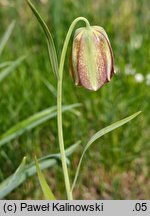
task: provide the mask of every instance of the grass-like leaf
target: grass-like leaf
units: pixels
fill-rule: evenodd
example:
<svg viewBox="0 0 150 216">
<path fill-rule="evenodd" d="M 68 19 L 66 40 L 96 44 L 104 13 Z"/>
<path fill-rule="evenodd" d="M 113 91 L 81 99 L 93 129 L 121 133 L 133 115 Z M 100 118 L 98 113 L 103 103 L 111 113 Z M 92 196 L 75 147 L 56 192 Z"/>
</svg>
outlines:
<svg viewBox="0 0 150 216">
<path fill-rule="evenodd" d="M 37 170 L 39 181 L 43 192 L 46 200 L 56 200 L 56 199 L 48 184 L 47 183 L 45 178 L 41 171 L 40 166 L 39 166 L 37 158 L 35 157 L 36 170 Z"/>
<path fill-rule="evenodd" d="M 6 62 L 0 63 L 0 69 L 4 68 L 5 67 L 10 66 L 12 63 L 12 61 L 8 61 Z"/>
<path fill-rule="evenodd" d="M 26 157 L 24 157 L 20 165 L 17 169 L 13 176 L 12 181 L 16 181 L 14 180 L 18 177 L 16 176 L 19 176 L 22 171 L 25 167 L 26 163 Z"/>
<path fill-rule="evenodd" d="M 45 34 L 47 43 L 48 51 L 51 64 L 52 68 L 53 71 L 57 78 L 59 78 L 58 69 L 58 62 L 56 50 L 54 42 L 51 34 L 49 30 L 49 29 L 44 21 L 38 12 L 35 7 L 31 2 L 30 0 L 27 0 L 29 6 L 37 19 L 41 26 Z"/>
<path fill-rule="evenodd" d="M 15 21 L 12 21 L 10 25 L 8 27 L 1 40 L 0 41 L 0 57 L 2 53 L 5 46 L 6 45 L 9 38 L 13 30 L 15 25 Z"/>
<path fill-rule="evenodd" d="M 22 62 L 26 57 L 27 56 L 23 56 L 14 61 L 7 67 L 1 72 L 0 73 L 0 82 L 7 76 L 17 68 Z"/>
<path fill-rule="evenodd" d="M 21 135 L 25 132 L 30 130 L 34 128 L 48 120 L 56 116 L 57 114 L 57 110 L 56 106 L 53 106 L 53 107 L 43 110 L 35 114 L 20 122 L 11 128 L 3 134 L 0 137 L 0 147 L 5 144 Z M 62 111 L 68 111 L 78 107 L 82 105 L 80 104 L 74 104 L 70 105 L 67 105 L 62 107 Z"/>
<path fill-rule="evenodd" d="M 58 154 L 51 154 L 43 157 L 38 160 L 39 162 L 43 162 L 42 161 L 47 159 L 54 158 L 58 160 L 61 160 L 61 156 L 60 153 L 56 153 Z M 66 148 L 66 152 L 65 150 L 66 157 L 71 154 L 71 152 L 75 151 L 77 147 L 81 142 L 82 141 L 77 141 L 77 142 L 67 149 Z"/>
<path fill-rule="evenodd" d="M 109 126 L 106 127 L 100 130 L 95 134 L 93 135 L 86 145 L 81 156 L 76 172 L 72 187 L 72 191 L 73 190 L 77 180 L 79 173 L 82 161 L 85 154 L 87 150 L 93 143 L 95 141 L 104 135 L 116 129 L 125 124 L 137 116 L 142 112 L 140 111 L 132 115 L 114 123 Z"/>
<path fill-rule="evenodd" d="M 18 186 L 18 183 L 22 181 L 22 176 L 23 178 L 22 173 L 24 172 L 26 165 L 26 157 L 24 157 L 21 163 L 17 169 L 14 174 L 9 177 L 0 184 L 0 199 L 1 199 L 11 192 L 12 190 Z"/>
<path fill-rule="evenodd" d="M 14 174 L 13 174 L 3 181 L 0 185 L 0 199 L 2 199 L 5 197 L 12 191 L 24 182 L 30 177 L 36 174 L 36 168 L 35 163 L 31 163 L 28 165 L 24 166 L 25 162 L 25 159 L 23 159 L 23 161 L 19 167 Z M 41 170 L 43 170 L 54 165 L 58 162 L 58 158 L 60 158 L 60 154 L 58 153 L 56 154 L 51 154 L 41 158 L 41 159 L 38 160 L 39 165 Z M 67 157 L 71 155 L 71 154 L 77 150 L 80 143 L 79 140 L 78 142 L 72 145 L 68 148 L 65 151 L 66 158 Z"/>
<path fill-rule="evenodd" d="M 56 99 L 57 96 L 57 92 L 53 85 L 47 80 L 46 79 L 42 79 L 42 81 L 44 84 Z"/>
</svg>

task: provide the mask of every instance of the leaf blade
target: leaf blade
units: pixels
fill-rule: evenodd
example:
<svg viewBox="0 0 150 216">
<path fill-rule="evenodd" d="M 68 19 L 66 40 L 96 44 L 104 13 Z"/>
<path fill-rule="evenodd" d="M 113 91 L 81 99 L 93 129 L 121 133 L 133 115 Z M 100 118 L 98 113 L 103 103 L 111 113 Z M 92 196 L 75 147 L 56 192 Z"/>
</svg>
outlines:
<svg viewBox="0 0 150 216">
<path fill-rule="evenodd" d="M 44 176 L 42 173 L 36 157 L 35 157 L 36 171 L 37 169 L 38 177 L 39 181 L 44 195 L 46 200 L 56 200 L 56 199 L 53 193 L 48 185 Z"/>
<path fill-rule="evenodd" d="M 56 116 L 57 114 L 56 106 L 53 106 L 53 107 L 43 110 L 33 115 L 22 121 L 18 123 L 14 126 L 7 130 L 4 134 L 0 135 L 0 147 L 12 140 L 16 138 L 17 137 L 21 136 L 24 132 L 29 131 L 34 128 L 38 126 L 48 120 Z M 67 105 L 62 107 L 62 112 L 68 111 L 70 110 L 78 107 L 82 105 L 80 104 L 70 104 L 72 105 Z"/>
<path fill-rule="evenodd" d="M 2 198 L 10 192 L 12 188 L 12 184 L 14 188 L 16 187 L 21 179 L 20 176 L 22 172 L 24 172 L 25 167 L 26 163 L 26 157 L 24 157 L 21 163 L 17 169 L 14 174 L 11 175 L 11 177 L 9 177 L 0 184 L 0 199 Z"/>
<path fill-rule="evenodd" d="M 82 161 L 85 154 L 87 150 L 92 144 L 95 141 L 99 138 L 108 133 L 123 125 L 127 123 L 133 119 L 141 113 L 141 111 L 137 112 L 132 115 L 114 123 L 100 130 L 91 137 L 91 138 L 86 145 L 80 158 L 77 168 L 74 179 L 72 186 L 72 192 L 74 188 L 78 177 Z"/>
<path fill-rule="evenodd" d="M 58 68 L 59 68 L 58 63 L 57 55 L 55 45 L 51 34 L 49 30 L 49 29 L 44 21 L 35 7 L 31 2 L 30 0 L 27 0 L 29 6 L 35 16 L 40 24 L 45 34 L 46 38 L 47 45 L 49 57 L 51 63 L 52 69 L 57 78 L 58 79 L 59 79 Z"/>
<path fill-rule="evenodd" d="M 17 68 L 22 62 L 22 60 L 23 62 L 26 57 L 27 56 L 25 56 L 21 56 L 23 57 L 20 57 L 16 60 L 14 61 L 6 68 L 1 72 L 0 73 L 0 82 L 3 81 L 4 77 L 5 78 Z"/>
<path fill-rule="evenodd" d="M 26 179 L 36 174 L 36 170 L 35 163 L 30 163 L 30 164 L 25 166 L 23 170 L 22 168 L 22 172 L 18 172 L 19 175 L 16 175 L 15 181 L 12 181 L 12 178 L 14 178 L 14 174 L 13 174 L 7 178 L 1 183 L 0 184 L 0 199 L 1 199 L 5 197 L 12 191 L 24 182 L 26 181 Z M 45 156 L 45 158 L 43 157 L 38 160 L 41 170 L 43 170 L 54 165 L 58 162 L 57 157 L 60 157 L 60 153 Z M 79 140 L 78 142 L 70 146 L 69 148 L 65 149 L 65 151 L 66 157 L 70 156 L 74 151 L 76 151 L 80 143 Z"/>
<path fill-rule="evenodd" d="M 5 46 L 6 45 L 9 38 L 13 30 L 15 25 L 15 21 L 13 20 L 8 27 L 2 38 L 0 42 L 0 57 L 2 53 Z"/>
<path fill-rule="evenodd" d="M 12 61 L 8 61 L 6 62 L 0 63 L 0 69 L 11 65 Z"/>
</svg>

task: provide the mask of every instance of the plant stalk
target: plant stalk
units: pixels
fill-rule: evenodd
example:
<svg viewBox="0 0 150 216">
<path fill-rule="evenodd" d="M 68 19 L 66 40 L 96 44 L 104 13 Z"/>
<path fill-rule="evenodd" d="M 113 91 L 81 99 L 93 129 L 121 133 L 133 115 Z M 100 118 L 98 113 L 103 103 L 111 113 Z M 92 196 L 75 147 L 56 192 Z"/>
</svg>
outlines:
<svg viewBox="0 0 150 216">
<path fill-rule="evenodd" d="M 57 117 L 58 133 L 59 145 L 61 157 L 61 159 L 63 171 L 65 183 L 65 186 L 68 200 L 73 200 L 72 190 L 71 189 L 70 182 L 69 178 L 67 165 L 65 153 L 64 142 L 63 135 L 62 116 L 62 84 L 63 76 L 64 64 L 67 50 L 70 38 L 75 26 L 76 25 L 78 21 L 83 21 L 85 22 L 87 27 L 91 26 L 90 25 L 87 19 L 83 17 L 77 17 L 72 23 L 70 27 L 66 36 L 62 51 L 60 60 L 59 71 L 59 76 L 57 86 Z"/>
</svg>

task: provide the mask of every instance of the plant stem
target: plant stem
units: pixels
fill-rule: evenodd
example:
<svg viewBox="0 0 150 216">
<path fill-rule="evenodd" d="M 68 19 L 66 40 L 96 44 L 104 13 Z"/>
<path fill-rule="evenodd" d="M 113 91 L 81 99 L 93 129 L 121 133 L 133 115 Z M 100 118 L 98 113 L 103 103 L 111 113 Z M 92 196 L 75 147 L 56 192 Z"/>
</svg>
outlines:
<svg viewBox="0 0 150 216">
<path fill-rule="evenodd" d="M 82 20 L 83 21 L 86 23 L 86 26 L 90 26 L 90 25 L 87 19 L 83 17 L 77 17 L 72 23 L 70 27 L 66 36 L 62 51 L 60 60 L 59 71 L 59 77 L 57 87 L 57 115 L 58 133 L 59 145 L 61 157 L 63 171 L 65 183 L 66 191 L 68 200 L 73 200 L 73 197 L 70 185 L 70 183 L 67 166 L 65 153 L 64 144 L 63 134 L 62 119 L 62 85 L 63 75 L 64 65 L 67 49 L 71 35 L 77 22 Z"/>
</svg>

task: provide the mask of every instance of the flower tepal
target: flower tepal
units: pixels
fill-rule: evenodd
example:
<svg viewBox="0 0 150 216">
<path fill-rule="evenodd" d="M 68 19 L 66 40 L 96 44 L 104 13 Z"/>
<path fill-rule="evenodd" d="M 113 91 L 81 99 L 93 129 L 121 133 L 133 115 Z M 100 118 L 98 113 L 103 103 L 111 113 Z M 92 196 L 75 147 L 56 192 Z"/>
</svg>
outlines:
<svg viewBox="0 0 150 216">
<path fill-rule="evenodd" d="M 73 42 L 71 62 L 71 72 L 74 79 L 76 85 L 80 85 L 86 88 L 87 89 L 96 91 L 106 83 L 110 81 L 114 73 L 114 59 L 112 49 L 107 35 L 105 31 L 102 27 L 96 26 L 88 26 L 86 27 L 80 28 L 76 30 Z"/>
</svg>

